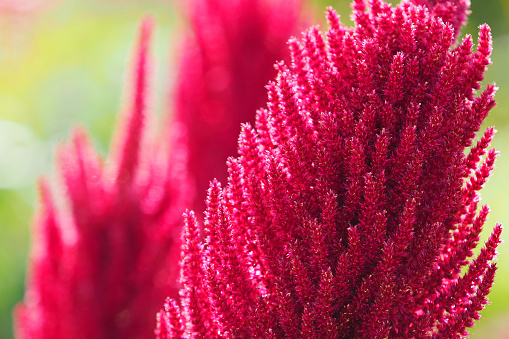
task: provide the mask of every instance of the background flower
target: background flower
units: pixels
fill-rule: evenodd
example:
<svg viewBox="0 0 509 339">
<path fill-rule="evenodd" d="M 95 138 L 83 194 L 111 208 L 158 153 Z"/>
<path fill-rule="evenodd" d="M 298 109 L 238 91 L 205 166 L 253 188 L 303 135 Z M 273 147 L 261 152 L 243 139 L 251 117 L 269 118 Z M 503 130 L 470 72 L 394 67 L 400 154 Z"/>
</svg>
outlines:
<svg viewBox="0 0 509 339">
<path fill-rule="evenodd" d="M 154 326 L 153 315 L 165 295 L 178 296 L 178 271 L 176 265 L 180 252 L 181 211 L 189 202 L 189 187 L 185 169 L 187 150 L 177 125 L 165 132 L 160 140 L 149 134 L 148 92 L 150 62 L 149 51 L 152 22 L 148 18 L 142 24 L 133 62 L 132 87 L 128 96 L 124 114 L 120 116 L 113 149 L 104 165 L 83 131 L 75 130 L 71 144 L 61 147 L 59 151 L 59 164 L 64 196 L 59 205 L 44 179 L 40 182 L 41 200 L 34 228 L 25 301 L 16 308 L 16 331 L 19 338 L 151 338 Z"/>
<path fill-rule="evenodd" d="M 183 2 L 193 32 L 187 36 L 179 48 L 179 62 L 177 66 L 178 77 L 175 92 L 175 118 L 187 127 L 189 146 L 189 166 L 190 176 L 196 185 L 196 202 L 193 207 L 200 215 L 204 209 L 205 194 L 210 180 L 214 178 L 223 181 L 227 178 L 226 159 L 236 153 L 238 136 L 241 124 L 245 122 L 254 122 L 254 113 L 266 100 L 265 84 L 275 75 L 273 64 L 277 61 L 288 57 L 286 42 L 290 36 L 298 34 L 302 26 L 300 19 L 302 0 L 278 0 L 274 1 L 260 0 L 195 0 Z"/>
</svg>

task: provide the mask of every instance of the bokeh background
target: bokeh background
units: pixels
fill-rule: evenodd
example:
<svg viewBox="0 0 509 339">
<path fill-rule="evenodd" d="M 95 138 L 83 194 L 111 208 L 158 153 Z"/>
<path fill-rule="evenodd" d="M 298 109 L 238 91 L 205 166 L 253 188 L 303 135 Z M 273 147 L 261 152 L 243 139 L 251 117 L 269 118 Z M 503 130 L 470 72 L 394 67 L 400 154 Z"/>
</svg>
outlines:
<svg viewBox="0 0 509 339">
<path fill-rule="evenodd" d="M 149 14 L 157 20 L 156 36 L 153 42 L 154 72 L 152 79 L 152 98 L 151 107 L 155 114 L 171 114 L 171 93 L 175 68 L 174 59 L 182 34 L 187 28 L 176 0 L 54 0 L 50 1 L 28 0 L 0 0 L 0 338 L 12 339 L 12 309 L 23 297 L 31 223 L 37 199 L 36 180 L 41 175 L 52 176 L 55 147 L 66 139 L 74 125 L 81 125 L 88 129 L 95 146 L 104 156 L 107 152 L 117 114 L 121 109 L 131 51 L 138 21 L 144 15 Z M 499 131 L 493 144 L 501 152 L 494 175 L 482 192 L 482 203 L 488 203 L 492 210 L 484 234 L 484 240 L 495 222 L 509 226 L 509 0 L 472 0 L 472 13 L 467 27 L 461 33 L 477 36 L 477 27 L 484 22 L 490 23 L 494 38 L 493 62 L 486 75 L 486 83 L 496 82 L 500 89 L 497 95 L 498 104 L 487 119 L 485 127 L 494 125 Z M 472 331 L 472 338 L 509 338 L 509 253 L 509 245 L 502 243 L 499 249 L 499 268 L 488 306 L 482 313 L 483 319 Z M 307 0 L 307 10 L 313 24 L 324 24 L 323 11 L 328 4 L 334 6 L 342 16 L 344 23 L 349 22 L 349 0 Z M 507 230 L 502 238 L 509 239 Z"/>
</svg>

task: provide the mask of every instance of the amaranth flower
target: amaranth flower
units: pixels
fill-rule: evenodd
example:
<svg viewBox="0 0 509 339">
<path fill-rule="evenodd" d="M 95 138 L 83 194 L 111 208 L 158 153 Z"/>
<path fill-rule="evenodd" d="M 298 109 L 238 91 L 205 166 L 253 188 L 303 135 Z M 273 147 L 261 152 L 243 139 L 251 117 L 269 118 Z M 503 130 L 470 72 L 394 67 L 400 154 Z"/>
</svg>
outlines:
<svg viewBox="0 0 509 339">
<path fill-rule="evenodd" d="M 132 92 L 117 133 L 112 153 L 104 166 L 82 130 L 75 131 L 72 142 L 59 150 L 59 162 L 67 208 L 58 208 L 45 179 L 40 182 L 40 204 L 34 227 L 29 276 L 25 300 L 16 310 L 16 332 L 18 338 L 35 339 L 52 338 L 150 338 L 155 324 L 154 315 L 167 294 L 177 296 L 179 248 L 183 206 L 187 203 L 187 181 L 185 169 L 186 147 L 176 130 L 159 143 L 146 137 L 147 89 L 149 63 L 148 48 L 152 22 L 146 19 L 142 25 L 134 62 Z"/>
<path fill-rule="evenodd" d="M 467 12 L 440 12 L 429 0 L 430 9 L 407 1 L 393 8 L 381 0 L 353 1 L 354 28 L 344 27 L 334 9 L 326 10 L 330 28 L 323 36 L 316 26 L 306 31 L 301 39 L 290 39 L 291 63 L 278 63 L 278 77 L 268 85 L 268 107 L 257 112 L 255 128 L 243 124 L 239 142 L 239 156 L 228 160 L 229 179 L 224 188 L 215 180 L 210 185 L 203 235 L 193 212 L 187 212 L 183 243 L 181 306 L 170 300 L 158 315 L 157 338 L 448 338 L 463 337 L 483 308 L 497 268 L 493 262 L 502 229 L 498 224 L 477 257 L 472 255 L 488 213 L 488 206 L 479 207 L 479 191 L 490 175 L 497 152 L 487 149 L 495 131 L 490 127 L 478 141 L 475 134 L 494 103 L 495 86 L 490 85 L 476 96 L 491 53 L 491 37 L 488 25 L 480 26 L 477 52 L 469 35 L 455 46 L 457 31 Z"/>
</svg>

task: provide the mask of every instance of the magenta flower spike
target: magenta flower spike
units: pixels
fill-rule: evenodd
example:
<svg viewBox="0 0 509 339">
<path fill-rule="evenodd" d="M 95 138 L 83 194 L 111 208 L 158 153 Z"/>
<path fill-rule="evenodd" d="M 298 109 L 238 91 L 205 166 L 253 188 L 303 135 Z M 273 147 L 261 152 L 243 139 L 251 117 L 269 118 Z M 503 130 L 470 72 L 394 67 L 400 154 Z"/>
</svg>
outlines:
<svg viewBox="0 0 509 339">
<path fill-rule="evenodd" d="M 176 119 L 182 122 L 188 131 L 189 147 L 189 173 L 195 182 L 197 195 L 195 207 L 201 213 L 205 207 L 204 202 L 209 181 L 215 178 L 224 181 L 227 173 L 225 164 L 228 157 L 236 154 L 238 137 L 241 123 L 254 122 L 255 111 L 266 102 L 266 91 L 263 86 L 276 74 L 272 64 L 288 56 L 286 45 L 288 38 L 300 30 L 299 18 L 302 0 L 193 0 L 183 2 L 193 31 L 184 41 L 179 58 L 179 70 L 174 97 Z"/>
<path fill-rule="evenodd" d="M 496 130 L 490 128 L 476 141 L 476 132 L 494 104 L 494 84 L 477 94 L 486 66 L 490 63 L 491 39 L 489 26 L 481 25 L 476 52 L 470 35 L 456 45 L 457 23 L 465 21 L 454 12 L 437 15 L 436 7 L 422 7 L 408 1 L 394 8 L 381 0 L 353 2 L 354 28 L 345 28 L 335 10 L 326 10 L 330 27 L 324 36 L 315 26 L 304 33 L 301 39 L 290 39 L 291 63 L 277 63 L 278 75 L 268 86 L 268 107 L 257 112 L 255 128 L 245 123 L 239 138 L 239 156 L 228 161 L 229 178 L 224 188 L 217 180 L 210 183 L 203 232 L 193 212 L 186 213 L 183 240 L 181 305 L 169 300 L 158 316 L 157 338 L 464 338 L 486 304 L 496 269 L 494 259 L 502 228 L 498 223 L 477 256 L 472 255 L 488 213 L 488 206 L 479 207 L 479 192 L 491 173 L 497 153 L 488 147 Z M 442 18 L 458 18 L 447 24 Z"/>
<path fill-rule="evenodd" d="M 156 324 L 154 316 L 167 295 L 178 296 L 178 260 L 180 253 L 180 234 L 183 205 L 187 203 L 187 180 L 185 171 L 186 147 L 177 130 L 163 142 L 157 142 L 146 137 L 147 92 L 149 60 L 148 52 L 152 23 L 148 18 L 142 24 L 134 61 L 132 93 L 118 129 L 111 156 L 103 165 L 84 132 L 77 129 L 71 143 L 62 147 L 59 153 L 59 162 L 64 190 L 61 206 L 55 201 L 45 180 L 40 181 L 41 198 L 38 215 L 35 221 L 30 269 L 25 300 L 16 310 L 16 338 L 36 339 L 83 338 L 151 338 Z"/>
</svg>

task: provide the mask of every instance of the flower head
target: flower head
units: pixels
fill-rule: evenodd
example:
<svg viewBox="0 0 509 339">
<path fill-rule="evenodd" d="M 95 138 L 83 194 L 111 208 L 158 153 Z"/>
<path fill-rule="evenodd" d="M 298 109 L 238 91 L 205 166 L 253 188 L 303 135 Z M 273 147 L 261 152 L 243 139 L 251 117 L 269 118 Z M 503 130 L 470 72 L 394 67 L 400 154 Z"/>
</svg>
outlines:
<svg viewBox="0 0 509 339">
<path fill-rule="evenodd" d="M 35 221 L 35 226 L 29 278 L 24 302 L 16 310 L 16 330 L 18 338 L 36 339 L 49 338 L 148 338 L 152 336 L 155 323 L 153 316 L 166 295 L 177 296 L 179 236 L 183 205 L 188 203 L 185 193 L 188 189 L 185 168 L 186 149 L 176 129 L 159 148 L 156 142 L 145 137 L 148 72 L 149 64 L 148 49 L 152 23 L 147 19 L 143 23 L 135 56 L 132 95 L 118 131 L 112 153 L 104 166 L 82 130 L 76 130 L 72 143 L 61 147 L 59 154 L 59 163 L 67 200 L 63 202 L 69 208 L 58 208 L 45 179 L 40 182 L 41 199 L 38 216 Z"/>
<path fill-rule="evenodd" d="M 489 210 L 486 205 L 478 209 L 479 191 L 490 175 L 497 152 L 487 149 L 495 131 L 491 127 L 475 142 L 476 132 L 494 104 L 495 87 L 491 84 L 477 96 L 486 66 L 490 63 L 491 41 L 489 26 L 481 25 L 476 52 L 470 35 L 454 46 L 455 38 L 466 14 L 465 1 L 446 2 L 405 2 L 395 8 L 380 0 L 372 0 L 368 7 L 363 0 L 353 1 L 355 28 L 345 28 L 335 10 L 326 10 L 330 28 L 323 36 L 316 26 L 306 31 L 301 39 L 290 39 L 291 62 L 277 64 L 277 78 L 268 84 L 268 107 L 257 112 L 255 128 L 243 124 L 238 146 L 239 156 L 228 161 L 228 181 L 224 188 L 216 180 L 210 184 L 203 235 L 193 212 L 186 213 L 183 241 L 181 308 L 170 300 L 159 314 L 158 338 L 348 338 L 425 337 L 448 338 L 465 336 L 487 301 L 486 297 L 492 284 L 496 268 L 493 262 L 502 229 L 498 224 L 477 257 L 472 257 Z"/>
</svg>

